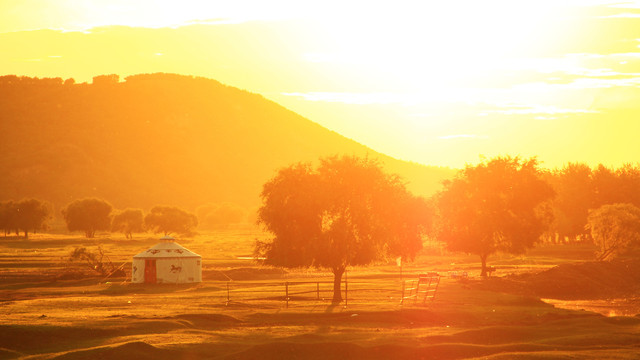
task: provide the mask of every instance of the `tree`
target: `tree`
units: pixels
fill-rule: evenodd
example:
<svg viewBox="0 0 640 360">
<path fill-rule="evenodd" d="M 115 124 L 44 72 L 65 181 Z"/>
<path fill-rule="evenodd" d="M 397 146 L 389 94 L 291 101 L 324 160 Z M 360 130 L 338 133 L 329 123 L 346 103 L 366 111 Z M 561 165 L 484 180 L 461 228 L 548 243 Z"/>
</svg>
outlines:
<svg viewBox="0 0 640 360">
<path fill-rule="evenodd" d="M 143 213 L 141 209 L 132 209 L 128 208 L 116 214 L 113 218 L 111 224 L 111 231 L 116 231 L 121 232 L 125 235 L 127 239 L 132 239 L 132 233 L 137 232 L 144 232 L 144 220 Z"/>
<path fill-rule="evenodd" d="M 8 233 L 12 231 L 16 231 L 14 218 L 15 216 L 15 201 L 8 201 L 6 202 L 0 202 L 0 229 L 2 229 L 6 237 Z"/>
<path fill-rule="evenodd" d="M 482 277 L 487 275 L 486 257 L 499 251 L 518 254 L 533 246 L 551 221 L 551 211 L 544 203 L 553 197 L 554 193 L 550 185 L 540 178 L 536 159 L 522 160 L 517 157 L 499 157 L 483 162 L 476 166 L 468 165 L 452 180 L 444 182 L 444 189 L 437 197 L 440 220 L 437 232 L 438 238 L 446 243 L 450 250 L 468 252 L 479 256 L 482 264 Z"/>
<path fill-rule="evenodd" d="M 76 247 L 69 255 L 68 261 L 71 263 L 78 262 L 82 263 L 87 267 L 95 271 L 102 276 L 126 276 L 125 272 L 120 268 L 116 268 L 115 266 L 105 253 L 101 246 L 98 246 L 95 252 L 83 247 Z"/>
<path fill-rule="evenodd" d="M 551 183 L 557 195 L 552 202 L 554 217 L 553 230 L 562 238 L 567 237 L 571 239 L 575 239 L 588 233 L 585 229 L 589 209 L 592 209 L 595 201 L 595 189 L 592 177 L 592 171 L 590 167 L 585 164 L 577 163 L 569 163 L 564 168 L 555 171 L 551 177 Z"/>
<path fill-rule="evenodd" d="M 67 225 L 68 231 L 84 231 L 87 238 L 93 238 L 96 231 L 105 230 L 110 230 L 112 206 L 107 202 L 101 199 L 93 198 L 86 198 L 73 201 L 62 210 L 62 214 Z"/>
<path fill-rule="evenodd" d="M 394 257 L 401 257 L 400 261 L 412 260 L 418 251 L 422 250 L 423 244 L 423 235 L 432 231 L 432 222 L 435 215 L 435 211 L 431 202 L 421 197 L 417 197 L 412 195 L 402 187 L 398 187 L 396 194 L 391 195 L 383 212 L 388 228 L 388 240 L 386 245 L 388 248 L 388 254 Z"/>
<path fill-rule="evenodd" d="M 176 207 L 164 206 L 156 206 L 151 209 L 150 213 L 145 216 L 144 221 L 146 228 L 156 233 L 161 232 L 167 235 L 170 233 L 191 234 L 198 224 L 197 217 L 194 215 Z"/>
<path fill-rule="evenodd" d="M 196 214 L 199 220 L 200 228 L 211 229 L 227 228 L 231 225 L 246 222 L 247 215 L 245 209 L 238 205 L 233 203 L 221 203 L 219 204 L 206 204 L 201 206 L 196 209 Z"/>
<path fill-rule="evenodd" d="M 634 166 L 634 165 L 627 163 L 622 166 L 621 168 L 617 169 L 616 174 L 618 178 L 619 188 L 618 190 L 621 196 L 620 203 L 629 203 L 634 205 L 640 207 L 640 164 Z"/>
<path fill-rule="evenodd" d="M 599 249 L 598 260 L 608 260 L 618 256 L 627 254 L 635 250 L 640 249 L 640 208 L 630 204 L 624 204 L 618 203 L 616 204 L 604 205 L 598 209 L 590 211 L 588 218 L 588 223 L 587 228 Z"/>
<path fill-rule="evenodd" d="M 270 240 L 256 242 L 256 256 L 264 259 L 263 264 L 290 268 L 311 267 L 330 269 L 334 276 L 334 304 L 342 301 L 341 280 L 347 266 L 366 265 L 387 255 L 413 256 L 422 246 L 421 232 L 428 221 L 424 219 L 408 221 L 402 214 L 409 214 L 409 203 L 413 206 L 419 204 L 408 192 L 398 177 L 386 174 L 377 162 L 356 157 L 343 156 L 320 159 L 320 165 L 315 169 L 309 164 L 299 163 L 280 170 L 274 178 L 264 184 L 261 195 L 262 203 L 258 213 L 259 221 L 273 236 Z"/>
<path fill-rule="evenodd" d="M 619 192 L 619 181 L 614 169 L 608 168 L 601 164 L 593 171 L 593 181 L 595 194 L 594 195 L 594 207 L 596 208 L 608 204 L 624 202 L 624 199 Z"/>
<path fill-rule="evenodd" d="M 96 85 L 106 86 L 107 85 L 113 85 L 118 83 L 119 81 L 119 75 L 115 74 L 110 74 L 108 75 L 104 75 L 94 76 L 93 79 L 93 84 Z"/>
<path fill-rule="evenodd" d="M 35 199 L 25 199 L 18 202 L 10 201 L 0 203 L 0 227 L 5 233 L 14 232 L 18 235 L 23 230 L 25 239 L 28 239 L 28 235 L 29 231 L 41 230 L 46 228 L 46 223 L 50 218 L 50 205 L 46 202 Z"/>
<path fill-rule="evenodd" d="M 35 199 L 25 199 L 13 204 L 13 209 L 10 209 L 15 213 L 12 217 L 13 222 L 13 226 L 16 231 L 23 231 L 25 239 L 28 239 L 28 232 L 33 230 L 34 231 L 44 229 L 46 228 L 46 223 L 50 216 L 51 211 L 49 203 Z"/>
</svg>

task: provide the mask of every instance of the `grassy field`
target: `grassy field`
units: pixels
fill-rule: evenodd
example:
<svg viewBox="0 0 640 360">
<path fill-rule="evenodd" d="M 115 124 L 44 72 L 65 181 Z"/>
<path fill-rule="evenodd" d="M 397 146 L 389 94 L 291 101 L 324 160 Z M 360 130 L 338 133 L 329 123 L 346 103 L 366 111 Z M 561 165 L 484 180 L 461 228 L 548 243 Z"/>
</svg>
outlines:
<svg viewBox="0 0 640 360">
<path fill-rule="evenodd" d="M 331 305 L 331 274 L 313 269 L 290 271 L 260 267 L 243 258 L 251 255 L 254 240 L 265 235 L 250 229 L 204 233 L 193 239 L 179 239 L 179 243 L 203 256 L 203 282 L 195 285 L 141 285 L 129 283 L 126 278 L 80 277 L 66 259 L 75 246 L 83 246 L 93 249 L 101 244 L 111 261 L 130 272 L 131 257 L 156 243 L 156 238 L 145 235 L 133 240 L 103 236 L 93 240 L 67 235 L 36 234 L 29 241 L 0 237 L 0 358 L 59 359 L 446 359 L 640 359 L 640 316 L 608 317 L 587 311 L 556 308 L 535 296 L 504 292 L 497 285 L 502 278 L 516 277 L 545 270 L 555 265 L 579 263 L 590 258 L 592 249 L 583 246 L 538 248 L 525 257 L 497 256 L 491 259 L 497 270 L 492 281 L 478 279 L 478 259 L 468 256 L 441 255 L 437 249 L 429 249 L 401 270 L 393 261 L 370 267 L 349 269 L 348 304 Z M 421 274 L 432 270 L 443 275 L 434 301 L 401 301 L 403 281 L 407 285 Z M 470 274 L 466 280 L 452 277 L 454 272 Z M 289 302 L 284 298 L 289 283 Z"/>
</svg>

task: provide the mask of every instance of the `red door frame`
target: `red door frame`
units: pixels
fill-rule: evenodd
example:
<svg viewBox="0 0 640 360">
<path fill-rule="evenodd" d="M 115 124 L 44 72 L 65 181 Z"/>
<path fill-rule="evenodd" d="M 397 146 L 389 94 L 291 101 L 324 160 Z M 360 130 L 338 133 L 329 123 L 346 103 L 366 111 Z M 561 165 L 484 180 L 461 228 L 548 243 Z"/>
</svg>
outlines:
<svg viewBox="0 0 640 360">
<path fill-rule="evenodd" d="M 144 280 L 145 283 L 153 283 L 153 284 L 157 283 L 157 282 L 156 259 L 145 259 L 145 263 Z"/>
</svg>

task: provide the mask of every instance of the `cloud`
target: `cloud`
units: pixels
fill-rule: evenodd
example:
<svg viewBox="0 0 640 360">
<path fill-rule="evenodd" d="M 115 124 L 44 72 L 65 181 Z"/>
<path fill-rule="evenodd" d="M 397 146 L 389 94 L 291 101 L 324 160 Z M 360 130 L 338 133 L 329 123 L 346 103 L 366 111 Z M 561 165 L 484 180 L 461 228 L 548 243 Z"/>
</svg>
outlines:
<svg viewBox="0 0 640 360">
<path fill-rule="evenodd" d="M 469 134 L 453 134 L 455 135 L 450 135 L 440 136 L 437 138 L 445 140 L 456 139 L 488 139 L 489 137 L 485 135 Z"/>
<path fill-rule="evenodd" d="M 640 1 L 616 1 L 608 5 L 608 7 L 612 8 L 633 9 L 640 9 Z"/>
<path fill-rule="evenodd" d="M 490 112 L 508 115 L 520 115 L 543 114 L 549 115 L 562 114 L 574 114 L 597 113 L 597 111 L 584 109 L 574 109 L 558 108 L 554 106 L 536 105 L 502 105 L 510 108 L 505 110 L 494 110 L 490 111 Z"/>
<path fill-rule="evenodd" d="M 409 101 L 415 95 L 409 94 L 385 93 L 356 93 L 334 92 L 309 92 L 307 93 L 293 92 L 291 93 L 282 93 L 282 95 L 289 96 L 298 97 L 308 101 L 338 102 L 343 103 L 358 105 L 382 104 L 401 103 Z"/>
<path fill-rule="evenodd" d="M 200 25 L 218 25 L 239 24 L 250 20 L 249 19 L 231 18 L 215 18 L 213 19 L 199 19 L 189 20 L 184 22 L 179 26 Z"/>
<path fill-rule="evenodd" d="M 622 13 L 618 14 L 605 16 L 601 16 L 600 18 L 640 18 L 640 13 Z"/>
<path fill-rule="evenodd" d="M 640 86 L 640 77 L 630 77 L 626 78 L 617 78 L 613 79 L 599 78 L 580 78 L 576 79 L 572 82 L 567 84 L 554 84 L 549 86 L 566 88 L 581 89 L 598 89 L 602 88 L 625 87 L 636 87 Z"/>
</svg>

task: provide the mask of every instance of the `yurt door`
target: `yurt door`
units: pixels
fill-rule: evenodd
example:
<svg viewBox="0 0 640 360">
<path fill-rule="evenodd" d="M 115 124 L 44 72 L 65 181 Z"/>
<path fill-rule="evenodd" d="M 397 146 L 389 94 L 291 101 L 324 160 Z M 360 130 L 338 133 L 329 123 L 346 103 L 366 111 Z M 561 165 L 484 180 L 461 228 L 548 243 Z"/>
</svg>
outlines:
<svg viewBox="0 0 640 360">
<path fill-rule="evenodd" d="M 157 281 L 156 264 L 156 260 L 154 259 L 145 259 L 145 283 L 156 283 Z"/>
</svg>

